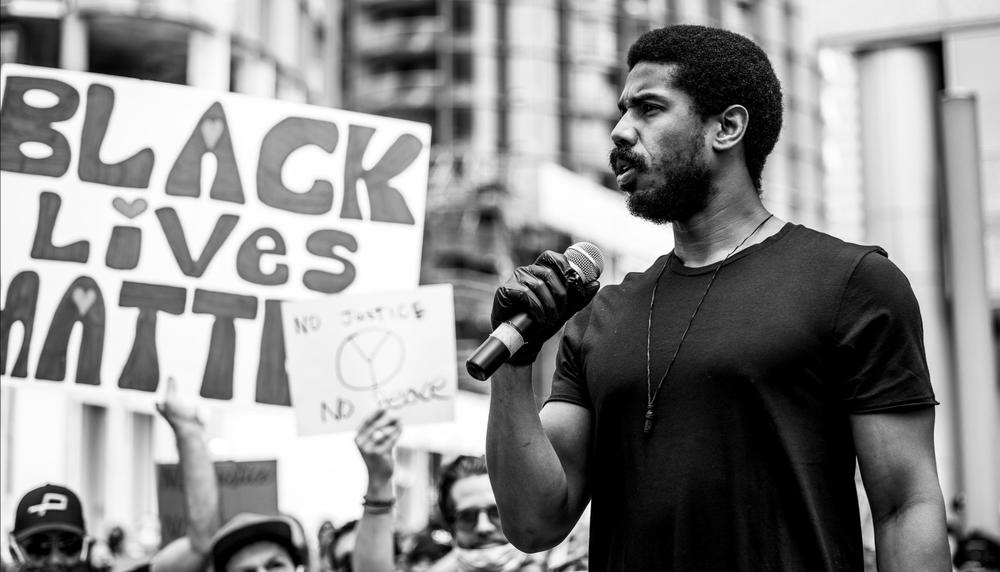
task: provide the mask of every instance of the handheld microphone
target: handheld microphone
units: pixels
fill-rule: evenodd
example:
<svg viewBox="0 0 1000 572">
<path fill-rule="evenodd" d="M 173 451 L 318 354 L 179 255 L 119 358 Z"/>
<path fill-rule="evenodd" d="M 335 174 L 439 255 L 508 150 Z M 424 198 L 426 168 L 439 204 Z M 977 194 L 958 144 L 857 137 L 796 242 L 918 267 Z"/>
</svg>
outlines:
<svg viewBox="0 0 1000 572">
<path fill-rule="evenodd" d="M 472 377 L 484 382 L 504 363 L 521 348 L 532 335 L 534 322 L 527 313 L 521 312 L 497 327 L 484 342 L 480 345 L 466 362 L 467 370 Z M 602 251 L 590 242 L 579 242 L 569 247 L 564 253 L 575 276 L 570 278 L 578 280 L 580 284 L 588 284 L 598 279 L 603 270 L 604 263 Z"/>
</svg>

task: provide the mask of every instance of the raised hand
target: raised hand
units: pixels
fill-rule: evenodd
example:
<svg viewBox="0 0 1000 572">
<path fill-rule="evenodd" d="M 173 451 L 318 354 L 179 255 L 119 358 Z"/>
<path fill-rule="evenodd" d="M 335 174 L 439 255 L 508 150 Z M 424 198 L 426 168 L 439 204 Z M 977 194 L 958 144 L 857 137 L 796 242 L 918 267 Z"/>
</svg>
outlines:
<svg viewBox="0 0 1000 572">
<path fill-rule="evenodd" d="M 402 430 L 399 419 L 384 409 L 380 409 L 362 422 L 355 437 L 355 443 L 366 465 L 368 472 L 370 489 L 374 486 L 382 486 L 389 483 L 394 471 L 393 450 L 401 434 Z"/>
<path fill-rule="evenodd" d="M 163 397 L 163 401 L 156 404 L 157 411 L 171 426 L 175 432 L 186 429 L 204 429 L 204 424 L 194 405 L 181 399 L 177 389 L 177 385 L 174 377 L 168 377 L 166 381 L 166 389 Z"/>
</svg>

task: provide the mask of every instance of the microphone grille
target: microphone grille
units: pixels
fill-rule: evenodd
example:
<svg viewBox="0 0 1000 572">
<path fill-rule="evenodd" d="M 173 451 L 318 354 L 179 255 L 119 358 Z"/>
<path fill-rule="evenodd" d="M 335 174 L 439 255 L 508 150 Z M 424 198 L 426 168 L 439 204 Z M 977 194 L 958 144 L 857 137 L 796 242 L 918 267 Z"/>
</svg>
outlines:
<svg viewBox="0 0 1000 572">
<path fill-rule="evenodd" d="M 564 254 L 570 262 L 577 267 L 581 279 L 584 284 L 589 283 L 599 278 L 604 268 L 604 259 L 601 250 L 594 244 L 587 242 L 578 242 L 569 247 Z"/>
</svg>

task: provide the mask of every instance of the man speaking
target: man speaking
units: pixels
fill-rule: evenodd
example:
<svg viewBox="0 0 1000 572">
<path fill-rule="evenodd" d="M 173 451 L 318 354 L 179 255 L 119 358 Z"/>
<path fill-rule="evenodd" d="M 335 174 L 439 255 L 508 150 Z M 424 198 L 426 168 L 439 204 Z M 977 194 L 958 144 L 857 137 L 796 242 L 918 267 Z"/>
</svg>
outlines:
<svg viewBox="0 0 1000 572">
<path fill-rule="evenodd" d="M 612 132 L 611 163 L 632 214 L 672 226 L 675 246 L 646 269 L 598 292 L 566 287 L 564 255 L 548 252 L 532 265 L 520 268 L 496 293 L 492 318 L 495 326 L 525 312 L 544 328 L 493 375 L 487 442 L 489 474 L 508 540 L 529 553 L 551 547 L 563 539 L 592 500 L 590 570 L 863 571 L 863 556 L 854 475 L 857 460 L 874 514 L 879 571 L 951 571 L 932 437 L 935 401 L 926 367 L 919 310 L 908 282 L 880 248 L 852 244 L 772 216 L 760 201 L 762 169 L 782 126 L 782 93 L 766 54 L 752 42 L 734 33 L 697 26 L 676 26 L 644 33 L 628 51 L 629 72 L 618 105 L 622 117 Z M 565 323 L 551 397 L 538 413 L 531 388 L 531 364 L 542 341 Z"/>
</svg>

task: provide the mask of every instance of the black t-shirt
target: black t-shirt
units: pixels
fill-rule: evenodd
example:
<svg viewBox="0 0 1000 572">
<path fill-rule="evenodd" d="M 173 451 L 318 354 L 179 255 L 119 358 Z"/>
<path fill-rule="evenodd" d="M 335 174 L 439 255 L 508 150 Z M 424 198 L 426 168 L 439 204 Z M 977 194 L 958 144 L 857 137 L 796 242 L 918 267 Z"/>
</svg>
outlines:
<svg viewBox="0 0 1000 572">
<path fill-rule="evenodd" d="M 662 256 L 646 272 L 628 275 L 620 285 L 604 287 L 590 305 L 568 322 L 561 344 L 550 400 L 575 403 L 593 412 L 587 486 L 592 497 L 590 565 L 594 571 L 715 570 L 862 570 L 862 549 L 855 481 L 855 453 L 848 414 L 935 404 L 924 355 L 919 310 L 908 281 L 879 248 L 853 245 L 798 225 L 788 224 L 777 234 L 730 257 L 718 275 L 695 318 L 655 403 L 655 422 L 650 436 L 642 433 L 647 400 L 647 327 L 653 283 L 660 276 L 652 317 L 651 380 L 655 389 L 717 265 L 688 269 L 673 255 Z"/>
</svg>

